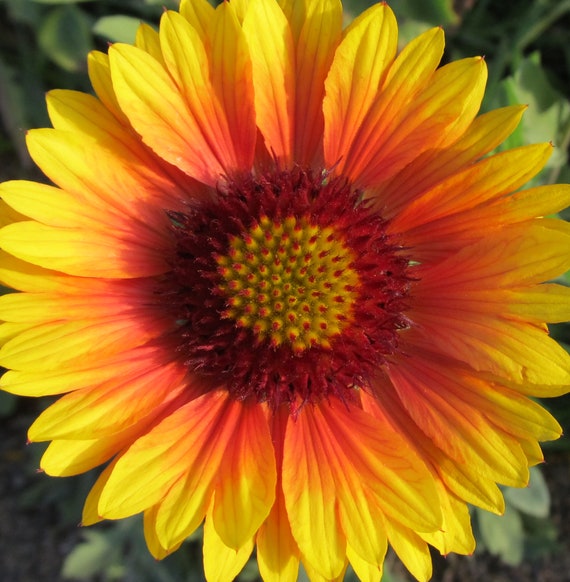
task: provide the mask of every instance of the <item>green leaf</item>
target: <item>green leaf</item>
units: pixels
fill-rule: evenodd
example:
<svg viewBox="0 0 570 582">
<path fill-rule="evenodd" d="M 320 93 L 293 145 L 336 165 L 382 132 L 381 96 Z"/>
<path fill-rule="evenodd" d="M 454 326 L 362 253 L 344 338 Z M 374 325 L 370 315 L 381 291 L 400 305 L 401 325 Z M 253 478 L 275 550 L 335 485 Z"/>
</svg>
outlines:
<svg viewBox="0 0 570 582">
<path fill-rule="evenodd" d="M 504 516 L 500 516 L 481 510 L 477 510 L 477 517 L 482 540 L 483 543 L 490 553 L 501 558 L 502 561 L 510 565 L 517 565 L 522 562 L 524 551 L 524 536 L 523 525 L 521 517 L 517 510 L 511 507 L 507 506 Z"/>
<path fill-rule="evenodd" d="M 136 32 L 141 23 L 141 19 L 125 15 L 113 15 L 111 16 L 103 16 L 96 21 L 93 27 L 93 33 L 106 39 L 112 42 L 121 42 L 134 44 Z"/>
<path fill-rule="evenodd" d="M 84 68 L 87 53 L 92 49 L 91 32 L 91 23 L 89 17 L 77 7 L 71 4 L 66 6 L 57 7 L 50 11 L 40 27 L 38 35 L 38 43 L 47 56 L 62 68 L 71 72 L 78 71 Z"/>
<path fill-rule="evenodd" d="M 529 186 L 552 181 L 549 176 L 556 177 L 567 160 L 566 148 L 570 127 L 570 102 L 552 86 L 541 63 L 540 53 L 536 52 L 528 57 L 521 60 L 513 76 L 506 79 L 501 83 L 499 94 L 487 105 L 498 106 L 521 103 L 529 105 L 520 125 L 510 138 L 505 141 L 501 149 L 507 149 L 529 143 L 554 142 L 555 147 L 546 167 L 551 172 L 543 172 L 539 178 L 532 181 Z M 556 174 L 551 173 L 555 170 Z"/>
<path fill-rule="evenodd" d="M 540 470 L 536 467 L 531 467 L 530 471 L 531 475 L 528 487 L 520 489 L 516 488 L 508 488 L 504 491 L 504 495 L 506 502 L 518 510 L 526 514 L 539 518 L 543 518 L 549 516 L 550 506 L 550 495 L 548 487 Z"/>
<path fill-rule="evenodd" d="M 91 530 L 83 532 L 85 541 L 77 545 L 66 558 L 63 566 L 62 573 L 63 578 L 69 579 L 88 580 L 95 576 L 105 572 L 109 564 L 109 554 L 113 552 L 113 538 L 100 531 Z"/>
</svg>

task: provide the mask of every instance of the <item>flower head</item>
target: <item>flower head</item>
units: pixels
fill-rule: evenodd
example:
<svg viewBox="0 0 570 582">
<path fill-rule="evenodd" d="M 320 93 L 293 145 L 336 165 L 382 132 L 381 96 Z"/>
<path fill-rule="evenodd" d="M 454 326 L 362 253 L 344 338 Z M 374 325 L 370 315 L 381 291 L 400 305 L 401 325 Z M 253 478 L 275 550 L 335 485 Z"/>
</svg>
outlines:
<svg viewBox="0 0 570 582">
<path fill-rule="evenodd" d="M 65 394 L 30 427 L 30 441 L 52 440 L 40 464 L 49 475 L 71 475 L 108 463 L 85 502 L 83 524 L 144 512 L 146 540 L 158 559 L 175 550 L 204 521 L 204 567 L 209 580 L 235 578 L 255 547 L 262 578 L 295 580 L 300 561 L 314 580 L 339 578 L 349 562 L 362 580 L 379 580 L 388 542 L 419 580 L 430 577 L 429 543 L 442 552 L 471 553 L 474 547 L 466 503 L 500 513 L 505 506 L 498 485 L 526 486 L 529 466 L 543 459 L 537 442 L 559 437 L 559 424 L 528 396 L 562 395 L 570 383 L 570 358 L 548 335 L 545 322 L 564 321 L 570 314 L 569 290 L 546 282 L 569 268 L 570 229 L 560 221 L 544 218 L 570 203 L 568 185 L 519 189 L 543 167 L 553 147 L 544 143 L 489 155 L 516 128 L 525 107 L 508 107 L 477 116 L 487 76 L 483 58 L 466 59 L 439 67 L 444 41 L 441 29 L 426 31 L 397 54 L 397 26 L 391 9 L 383 3 L 371 7 L 343 30 L 340 1 L 230 0 L 213 9 L 206 0 L 183 0 L 179 12 L 164 12 L 159 33 L 142 24 L 134 47 L 115 43 L 107 54 L 91 53 L 88 67 L 96 96 L 70 91 L 51 91 L 48 106 L 53 128 L 29 132 L 27 145 L 34 160 L 55 186 L 13 180 L 0 186 L 7 225 L 0 232 L 0 281 L 21 292 L 1 297 L 3 389 L 25 395 Z"/>
</svg>

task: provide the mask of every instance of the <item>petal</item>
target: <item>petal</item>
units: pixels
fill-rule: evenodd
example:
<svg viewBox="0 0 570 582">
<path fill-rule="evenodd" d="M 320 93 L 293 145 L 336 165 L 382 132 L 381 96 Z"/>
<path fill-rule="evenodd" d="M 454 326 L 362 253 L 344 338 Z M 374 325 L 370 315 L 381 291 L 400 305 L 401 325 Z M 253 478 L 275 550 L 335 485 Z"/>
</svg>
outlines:
<svg viewBox="0 0 570 582">
<path fill-rule="evenodd" d="M 347 546 L 347 556 L 354 571 L 358 578 L 362 582 L 380 582 L 383 574 L 383 564 L 378 565 L 369 563 L 364 560 L 351 548 L 350 543 Z"/>
<path fill-rule="evenodd" d="M 445 556 L 451 552 L 469 555 L 474 552 L 476 543 L 471 529 L 470 516 L 469 510 L 466 504 L 447 489 L 440 480 L 437 482 L 440 501 L 442 506 L 443 522 L 441 531 L 430 533 L 421 533 L 419 534 L 422 539 L 435 547 Z"/>
<path fill-rule="evenodd" d="M 5 373 L 0 379 L 0 385 L 3 390 L 23 396 L 42 396 L 59 394 L 92 386 L 114 378 L 129 377 L 138 373 L 141 368 L 141 362 L 153 360 L 163 365 L 165 361 L 163 350 L 153 347 L 143 346 L 132 350 L 124 349 L 119 353 L 108 358 L 100 358 L 96 361 L 82 362 L 74 366 L 58 367 L 51 371 L 40 370 L 24 371 L 11 370 Z"/>
<path fill-rule="evenodd" d="M 277 468 L 276 499 L 267 518 L 260 528 L 256 538 L 257 548 L 257 557 L 260 573 L 263 580 L 274 579 L 284 582 L 294 582 L 298 579 L 299 561 L 299 552 L 292 535 L 286 510 L 282 487 L 281 469 L 283 456 L 283 448 L 286 426 L 289 414 L 285 408 L 281 407 L 272 416 L 272 439 L 275 450 L 275 459 Z"/>
<path fill-rule="evenodd" d="M 6 286 L 17 290 L 34 292 L 51 291 L 60 288 L 62 281 L 69 281 L 77 279 L 55 271 L 50 271 L 21 260 L 0 250 L 0 281 Z"/>
<path fill-rule="evenodd" d="M 276 474 L 275 455 L 267 422 L 262 407 L 256 404 L 250 405 L 232 402 L 232 413 L 235 417 L 233 437 L 225 444 L 224 461 L 218 470 L 218 476 L 211 516 L 213 526 L 225 545 L 237 551 L 252 538 L 268 515 L 275 499 Z"/>
<path fill-rule="evenodd" d="M 430 246 L 432 255 L 441 254 L 441 249 L 446 249 L 457 246 L 455 240 L 461 245 L 488 237 L 491 232 L 500 232 L 505 226 L 523 222 L 527 220 L 561 211 L 570 205 L 570 186 L 566 184 L 558 184 L 538 187 L 514 193 L 471 208 L 441 221 L 436 222 L 431 229 L 434 239 L 443 238 L 443 243 L 435 244 L 430 244 L 427 240 L 429 225 L 422 235 L 424 242 L 423 255 Z"/>
<path fill-rule="evenodd" d="M 109 59 L 108 55 L 98 51 L 91 51 L 88 56 L 88 70 L 90 81 L 97 96 L 105 106 L 123 126 L 129 127 L 130 123 L 121 109 L 116 96 L 111 77 L 111 73 Z"/>
<path fill-rule="evenodd" d="M 141 142 L 139 137 L 128 124 L 117 120 L 109 110 L 97 99 L 90 95 L 75 91 L 53 90 L 48 93 L 47 98 L 48 111 L 53 125 L 56 129 L 72 132 L 81 136 L 80 140 L 95 141 L 118 158 L 125 161 L 131 173 L 140 177 L 142 183 L 138 190 L 121 192 L 121 196 L 109 196 L 105 198 L 105 192 L 101 194 L 111 206 L 120 205 L 122 212 L 130 212 L 133 201 L 143 196 L 150 203 L 158 205 L 162 208 L 174 209 L 182 206 L 181 199 L 201 196 L 203 190 L 203 186 L 157 156 Z"/>
<path fill-rule="evenodd" d="M 328 579 L 336 578 L 345 567 L 346 539 L 336 516 L 336 488 L 333 471 L 327 457 L 315 418 L 317 411 L 305 406 L 296 420 L 289 420 L 285 436 L 282 479 L 285 502 L 293 535 L 305 560 L 323 576 Z"/>
<path fill-rule="evenodd" d="M 359 178 L 365 166 L 373 156 L 369 148 L 364 158 L 364 149 L 368 142 L 377 150 L 377 142 L 382 143 L 385 135 L 389 135 L 402 120 L 402 113 L 405 109 L 404 104 L 408 104 L 424 87 L 436 68 L 443 54 L 444 38 L 442 29 L 435 28 L 417 37 L 404 48 L 392 66 L 375 102 L 369 111 L 350 149 L 344 152 L 344 157 L 337 169 L 338 173 L 344 173 L 354 180 Z M 328 165 L 338 160 L 326 159 Z"/>
<path fill-rule="evenodd" d="M 228 395 L 222 392 L 210 392 L 184 405 L 163 420 L 147 434 L 136 441 L 119 459 L 100 496 L 98 510 L 101 515 L 110 519 L 117 519 L 133 515 L 153 506 L 165 498 L 170 488 L 177 480 L 193 471 L 197 477 L 203 474 L 213 476 L 219 470 L 224 448 L 233 433 L 233 427 L 224 422 L 228 405 Z M 211 484 L 206 477 L 203 482 L 195 478 L 195 486 L 200 490 L 187 490 L 186 495 L 190 500 L 194 495 L 199 497 L 202 489 L 211 489 Z M 184 513 L 184 507 L 174 507 L 177 512 Z M 169 540 L 169 546 L 181 540 Z"/>
<path fill-rule="evenodd" d="M 28 293 L 10 293 L 0 297 L 0 319 L 12 322 L 31 322 L 40 323 L 52 321 L 68 321 L 98 317 L 106 318 L 129 314 L 136 318 L 148 316 L 154 311 L 149 306 L 149 297 L 153 297 L 154 285 L 151 280 L 135 280 L 95 281 L 91 280 L 74 288 L 70 285 L 67 289 L 58 292 Z"/>
<path fill-rule="evenodd" d="M 154 30 L 151 26 L 145 23 L 141 23 L 136 32 L 135 46 L 146 52 L 165 67 L 165 65 L 160 44 L 160 38 L 158 32 Z"/>
<path fill-rule="evenodd" d="M 156 522 L 157 506 L 154 506 L 144 512 L 144 534 L 148 549 L 155 559 L 162 560 L 170 554 L 179 549 L 183 542 L 167 549 L 162 546 L 156 532 Z"/>
<path fill-rule="evenodd" d="M 481 476 L 510 486 L 525 486 L 528 481 L 528 470 L 526 458 L 516 440 L 510 435 L 498 430 L 470 400 L 467 395 L 472 388 L 467 379 L 445 359 L 429 352 L 423 357 L 417 356 L 398 365 L 390 366 L 389 375 L 402 403 L 414 421 L 429 438 L 442 450 L 459 463 L 475 466 Z"/>
<path fill-rule="evenodd" d="M 388 119 L 378 117 L 381 106 L 375 105 L 364 122 L 347 157 L 346 173 L 364 184 L 375 184 L 391 177 L 424 151 L 434 148 L 444 148 L 457 140 L 469 126 L 477 113 L 482 99 L 487 75 L 485 61 L 479 57 L 450 63 L 435 72 L 429 84 L 406 106 L 402 106 L 401 100 L 396 117 Z M 380 95 L 379 105 L 384 101 L 384 94 Z M 401 96 L 392 96 L 399 100 Z"/>
<path fill-rule="evenodd" d="M 215 11 L 212 5 L 206 0 L 181 0 L 179 8 L 179 13 L 185 18 L 199 34 L 203 42 L 205 42 L 207 38 L 207 32 L 214 17 Z"/>
<path fill-rule="evenodd" d="M 376 190 L 374 196 L 384 215 L 390 218 L 405 208 L 422 193 L 479 159 L 501 144 L 515 130 L 527 106 L 515 105 L 491 111 L 477 117 L 458 141 L 446 148 L 432 148 L 420 155 L 401 171 Z"/>
<path fill-rule="evenodd" d="M 509 312 L 524 317 L 525 320 L 534 322 L 563 323 L 570 320 L 570 288 L 552 284 L 537 285 L 530 288 L 515 289 L 511 289 L 508 293 L 506 300 Z"/>
<path fill-rule="evenodd" d="M 495 513 L 502 513 L 504 509 L 504 502 L 501 492 L 494 482 L 480 474 L 477 469 L 467 464 L 454 462 L 429 439 L 412 420 L 398 397 L 390 380 L 378 378 L 375 381 L 374 391 L 378 396 L 362 393 L 361 397 L 364 410 L 379 422 L 388 424 L 407 437 L 407 441 L 412 445 L 419 455 L 442 483 L 459 498 L 467 502 Z"/>
<path fill-rule="evenodd" d="M 86 206 L 87 214 L 92 206 L 96 217 L 108 215 L 101 226 L 101 230 L 116 230 L 144 242 L 148 241 L 151 246 L 164 245 L 169 235 L 169 222 L 165 210 L 181 208 L 183 198 L 193 198 L 190 192 L 182 191 L 159 169 L 148 164 L 130 153 L 131 148 L 115 143 L 110 135 L 107 145 L 86 134 L 48 129 L 29 131 L 27 138 L 28 147 L 34 160 L 51 180 Z"/>
<path fill-rule="evenodd" d="M 245 542 L 237 549 L 231 548 L 225 545 L 222 539 L 217 533 L 215 526 L 211 524 L 211 514 L 209 514 L 204 525 L 204 549 L 203 554 L 205 575 L 207 580 L 213 582 L 226 582 L 235 578 L 243 568 L 248 560 L 254 548 L 254 540 L 250 539 Z"/>
<path fill-rule="evenodd" d="M 106 358 L 145 344 L 150 339 L 156 335 L 145 326 L 145 322 L 127 317 L 118 317 L 106 320 L 102 319 L 62 322 L 52 322 L 32 327 L 5 343 L 0 350 L 0 360 L 5 367 L 28 372 L 39 372 L 56 370 L 68 364 L 85 364 L 86 361 Z"/>
<path fill-rule="evenodd" d="M 500 213 L 507 213 L 509 222 L 514 222 L 555 213 L 564 209 L 570 205 L 570 185 L 566 184 L 554 184 L 534 188 L 518 192 L 500 201 L 501 206 Z"/>
<path fill-rule="evenodd" d="M 325 576 L 335 576 L 340 572 L 343 557 L 339 527 L 332 511 L 326 512 L 327 506 L 336 502 L 345 534 L 352 547 L 369 562 L 379 564 L 383 559 L 383 532 L 375 525 L 382 512 L 415 528 L 430 531 L 439 527 L 438 510 L 433 498 L 435 491 L 423 463 L 413 453 L 406 443 L 394 432 L 378 423 L 359 409 L 345 404 L 337 403 L 335 407 L 327 405 L 303 409 L 296 421 L 288 427 L 285 443 L 283 478 L 285 500 L 294 536 L 306 560 Z M 331 552 L 331 535 L 336 537 L 337 556 Z M 307 515 L 311 516 L 307 527 Z"/>
<path fill-rule="evenodd" d="M 486 300 L 475 292 L 534 283 L 556 276 L 570 266 L 567 250 L 570 246 L 570 238 L 563 228 L 550 228 L 557 223 L 544 220 L 529 224 L 502 229 L 501 236 L 492 237 L 464 249 L 438 265 L 425 270 L 418 285 L 411 317 L 424 338 L 422 342 L 450 356 L 464 361 L 477 370 L 490 372 L 520 385 L 520 390 L 533 394 L 533 385 L 562 385 L 570 383 L 570 356 L 549 337 L 544 327 L 507 317 L 508 305 Z"/>
<path fill-rule="evenodd" d="M 323 164 L 322 139 L 324 124 L 324 118 L 322 109 L 325 90 L 325 80 L 332 61 L 335 49 L 341 37 L 343 15 L 341 2 L 337 0 L 313 0 L 305 3 L 301 29 L 294 35 L 296 39 L 296 62 L 295 129 L 295 143 L 294 158 L 300 165 Z M 299 7 L 303 3 L 297 2 L 294 7 Z"/>
<path fill-rule="evenodd" d="M 153 369 L 142 364 L 138 376 L 113 379 L 90 388 L 74 391 L 61 398 L 45 410 L 36 420 L 29 429 L 29 440 L 36 441 L 71 438 L 88 439 L 108 436 L 125 430 L 150 416 L 161 406 L 170 402 L 183 392 L 189 392 L 189 386 L 182 381 L 186 370 L 177 364 L 169 364 Z"/>
<path fill-rule="evenodd" d="M 438 221 L 438 239 L 445 236 L 443 221 L 453 222 L 457 214 L 493 199 L 498 199 L 518 189 L 532 178 L 543 168 L 551 154 L 553 147 L 549 144 L 536 144 L 514 149 L 492 156 L 453 175 L 425 193 L 406 207 L 393 220 L 391 228 L 394 232 L 405 231 L 413 243 L 433 237 L 433 232 L 423 226 Z"/>
<path fill-rule="evenodd" d="M 469 246 L 436 265 L 431 265 L 419 274 L 422 300 L 432 299 L 438 294 L 447 292 L 447 299 L 469 292 L 474 292 L 492 289 L 507 289 L 540 283 L 558 276 L 570 268 L 570 257 L 567 251 L 570 246 L 570 228 L 561 221 L 542 219 L 521 224 L 511 225 L 502 228 L 500 233 Z M 558 223 L 561 223 L 563 228 L 559 228 Z"/>
<path fill-rule="evenodd" d="M 0 196 L 12 208 L 18 212 L 25 213 L 30 218 L 49 226 L 68 227 L 101 228 L 105 223 L 109 224 L 110 220 L 109 212 L 105 209 L 99 209 L 91 206 L 88 213 L 85 212 L 87 206 L 84 201 L 58 188 L 44 184 L 29 181 L 19 180 L 0 183 Z"/>
<path fill-rule="evenodd" d="M 49 445 L 41 459 L 41 468 L 47 475 L 60 477 L 71 476 L 86 472 L 106 462 L 131 442 L 140 429 L 130 427 L 127 431 L 101 439 L 79 440 L 55 440 Z"/>
<path fill-rule="evenodd" d="M 194 178 L 206 184 L 214 186 L 224 172 L 223 160 L 218 157 L 218 153 L 213 148 L 219 137 L 209 125 L 201 126 L 200 121 L 189 109 L 190 105 L 186 102 L 177 85 L 158 62 L 148 54 L 140 49 L 127 45 L 116 43 L 109 49 L 109 56 L 113 83 L 119 104 L 128 116 L 129 121 L 148 146 L 164 159 Z M 207 64 L 194 62 L 191 70 L 200 70 L 195 83 L 204 82 L 204 73 L 208 71 Z M 184 44 L 189 45 L 198 41 L 196 32 L 189 32 L 190 36 Z M 178 43 L 178 38 L 173 30 L 168 29 L 170 42 Z M 213 115 L 209 120 L 215 124 L 217 118 Z M 213 105 L 206 98 L 203 105 Z M 178 56 L 180 48 L 176 45 L 175 49 Z M 198 106 L 203 104 L 197 100 L 194 105 Z M 191 87 L 185 87 L 186 91 L 190 91 Z M 201 91 L 209 92 L 207 87 Z"/>
<path fill-rule="evenodd" d="M 344 33 L 342 42 L 337 49 L 325 84 L 326 94 L 323 104 L 325 123 L 324 143 L 326 166 L 331 167 L 343 158 L 350 149 L 357 132 L 370 108 L 378 96 L 378 91 L 393 60 L 396 53 L 398 32 L 395 17 L 391 9 L 384 3 L 379 3 L 366 10 L 352 22 Z"/>
<path fill-rule="evenodd" d="M 99 513 L 98 508 L 99 500 L 102 492 L 120 457 L 117 457 L 110 463 L 105 468 L 99 476 L 89 493 L 86 499 L 83 510 L 81 525 L 85 526 L 97 523 L 104 519 Z"/>
<path fill-rule="evenodd" d="M 236 160 L 235 164 L 237 168 L 248 169 L 253 165 L 257 133 L 254 104 L 254 96 L 252 74 L 252 65 L 247 42 L 231 2 L 224 2 L 217 8 L 211 22 L 210 32 L 211 36 L 211 75 L 213 88 L 223 108 L 228 122 L 229 132 L 232 137 Z M 228 60 L 227 55 L 233 55 Z"/>
<path fill-rule="evenodd" d="M 41 459 L 41 467 L 47 474 L 55 476 L 68 476 L 82 473 L 104 463 L 128 446 L 148 430 L 151 425 L 156 423 L 156 419 L 160 418 L 172 408 L 172 402 L 166 401 L 158 404 L 152 412 L 143 420 L 117 433 L 102 438 L 85 440 L 55 440 L 51 442 Z"/>
<path fill-rule="evenodd" d="M 208 55 L 200 36 L 184 17 L 173 11 L 168 11 L 163 14 L 160 27 L 160 39 L 163 56 L 167 69 L 185 103 L 183 113 L 189 125 L 194 126 L 194 132 L 185 137 L 186 141 L 195 141 L 193 147 L 208 148 L 225 175 L 237 169 L 246 170 L 250 167 L 240 165 L 251 160 L 255 143 L 255 129 L 252 106 L 251 81 L 241 75 L 250 76 L 248 54 L 240 30 L 233 18 L 232 8 L 217 10 L 212 27 L 212 64 L 208 60 Z M 234 68 L 220 62 L 220 51 L 225 49 L 233 50 L 232 61 L 236 63 Z M 231 119 L 229 124 L 224 109 L 235 98 L 242 98 L 240 105 L 234 104 L 229 111 Z M 161 138 L 155 133 L 147 136 L 156 144 Z M 237 125 L 240 125 L 240 132 L 234 135 Z M 235 117 L 240 114 L 244 116 L 240 121 Z M 170 151 L 164 157 L 170 161 Z M 149 103 L 154 108 L 159 104 Z M 223 40 L 219 34 L 226 35 Z M 244 137 L 246 142 L 239 143 Z"/>
<path fill-rule="evenodd" d="M 406 567 L 419 582 L 426 582 L 431 578 L 432 572 L 432 562 L 428 547 L 418 534 L 408 528 L 404 527 L 400 524 L 386 520 L 385 525 L 386 531 L 390 544 L 398 556 Z"/>
<path fill-rule="evenodd" d="M 243 28 L 251 54 L 257 124 L 264 138 L 266 147 L 280 163 L 287 167 L 292 163 L 294 134 L 295 104 L 294 49 L 293 40 L 287 19 L 277 3 L 272 0 L 250 0 L 243 22 Z"/>
</svg>

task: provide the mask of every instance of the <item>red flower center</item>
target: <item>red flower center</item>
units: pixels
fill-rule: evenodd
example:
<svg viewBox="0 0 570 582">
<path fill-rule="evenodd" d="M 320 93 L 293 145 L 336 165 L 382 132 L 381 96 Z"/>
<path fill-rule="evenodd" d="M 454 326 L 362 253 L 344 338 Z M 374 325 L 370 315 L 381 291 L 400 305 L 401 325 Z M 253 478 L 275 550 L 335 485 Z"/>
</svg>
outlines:
<svg viewBox="0 0 570 582">
<path fill-rule="evenodd" d="M 409 325 L 404 314 L 409 290 L 409 261 L 395 241 L 386 234 L 386 223 L 362 198 L 361 193 L 352 189 L 346 180 L 297 168 L 255 177 L 249 176 L 229 180 L 213 200 L 188 209 L 185 213 L 170 213 L 176 242 L 171 271 L 161 286 L 161 296 L 176 320 L 173 336 L 180 354 L 191 371 L 207 380 L 215 388 L 226 388 L 238 399 L 253 397 L 258 401 L 268 401 L 274 408 L 287 401 L 294 411 L 306 401 L 314 402 L 332 395 L 351 401 L 357 388 L 366 388 L 374 372 L 398 346 L 398 332 Z"/>
</svg>

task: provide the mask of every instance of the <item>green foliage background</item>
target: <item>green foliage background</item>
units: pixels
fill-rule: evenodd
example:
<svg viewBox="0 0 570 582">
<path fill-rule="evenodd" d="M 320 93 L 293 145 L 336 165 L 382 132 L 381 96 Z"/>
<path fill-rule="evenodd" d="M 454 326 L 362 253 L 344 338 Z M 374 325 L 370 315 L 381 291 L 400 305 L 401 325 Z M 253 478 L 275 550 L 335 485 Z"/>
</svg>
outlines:
<svg viewBox="0 0 570 582">
<path fill-rule="evenodd" d="M 509 148 L 528 143 L 551 140 L 556 147 L 548 166 L 534 183 L 570 182 L 570 168 L 567 164 L 570 130 L 570 0 L 522 0 L 502 3 L 489 0 L 391 0 L 390 4 L 399 18 L 402 45 L 428 27 L 442 25 L 447 33 L 446 61 L 484 54 L 489 67 L 489 82 L 483 110 L 520 102 L 529 105 L 522 124 L 503 146 Z M 49 126 L 44 101 L 44 92 L 55 87 L 91 91 L 86 72 L 86 54 L 94 48 L 104 50 L 109 42 L 133 42 L 136 26 L 142 21 L 156 25 L 164 8 L 176 8 L 177 0 L 0 0 L 0 179 L 39 177 L 26 151 L 24 138 L 27 128 Z M 140 518 L 133 519 L 86 530 L 80 543 L 70 551 L 62 571 L 62 579 L 111 581 L 124 580 L 171 582 L 202 580 L 199 532 L 179 552 L 159 564 L 145 550 Z M 522 490 L 506 490 L 507 511 L 503 519 L 475 509 L 473 515 L 479 546 L 509 564 L 517 564 L 547 552 L 557 552 L 556 531 L 549 516 L 551 495 L 539 469 L 533 469 L 530 488 Z M 21 497 L 22 505 L 40 510 L 47 504 L 55 505 L 62 524 L 77 522 L 85 495 L 94 477 L 90 475 L 64 481 L 44 480 Z M 564 397 L 545 403 L 568 429 L 570 425 L 570 397 Z M 17 398 L 0 394 L 0 418 L 5 419 L 16 413 Z M 345 0 L 347 20 L 373 3 L 368 0 Z M 570 344 L 570 326 L 553 326 L 552 333 L 564 345 Z M 258 574 L 253 559 L 239 578 L 244 581 L 257 579 Z M 549 447 L 553 450 L 570 451 L 567 437 Z M 397 581 L 397 575 L 388 571 L 383 579 Z M 570 285 L 568 275 L 559 282 Z M 31 463 L 37 464 L 38 449 Z"/>
</svg>

